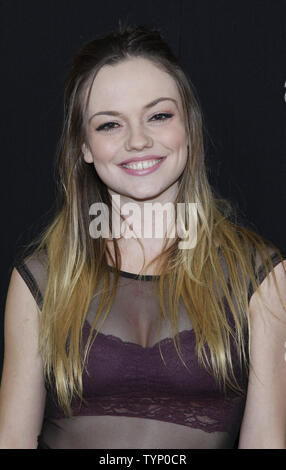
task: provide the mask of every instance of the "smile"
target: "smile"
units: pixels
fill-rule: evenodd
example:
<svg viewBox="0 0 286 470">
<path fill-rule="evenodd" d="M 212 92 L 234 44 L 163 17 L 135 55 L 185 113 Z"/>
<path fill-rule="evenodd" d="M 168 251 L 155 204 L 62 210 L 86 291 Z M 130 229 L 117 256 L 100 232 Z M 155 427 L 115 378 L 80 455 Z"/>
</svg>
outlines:
<svg viewBox="0 0 286 470">
<path fill-rule="evenodd" d="M 120 165 L 120 166 L 125 172 L 132 175 L 136 175 L 141 176 L 149 174 L 157 170 L 161 165 L 166 158 L 167 157 L 162 157 L 162 158 L 150 160 L 143 161 L 135 163 L 136 162 L 128 163 L 130 164 Z"/>
</svg>

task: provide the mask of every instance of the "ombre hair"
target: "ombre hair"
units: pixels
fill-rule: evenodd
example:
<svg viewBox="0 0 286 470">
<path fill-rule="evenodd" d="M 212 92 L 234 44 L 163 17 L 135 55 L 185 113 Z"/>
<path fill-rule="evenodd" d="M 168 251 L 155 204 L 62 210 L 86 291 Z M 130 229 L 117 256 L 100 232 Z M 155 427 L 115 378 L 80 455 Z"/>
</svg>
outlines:
<svg viewBox="0 0 286 470">
<path fill-rule="evenodd" d="M 39 345 L 47 380 L 55 385 L 59 402 L 67 416 L 72 416 L 71 401 L 76 394 L 82 401 L 82 375 L 91 346 L 97 335 L 92 337 L 95 328 L 99 331 L 111 307 L 118 284 L 121 257 L 116 238 L 113 238 L 115 275 L 112 287 L 110 292 L 110 275 L 106 255 L 110 252 L 105 238 L 92 238 L 89 233 L 90 218 L 89 211 L 90 205 L 95 202 L 106 203 L 111 212 L 111 199 L 107 188 L 97 174 L 95 168 L 84 161 L 82 147 L 86 140 L 86 111 L 91 88 L 98 71 L 105 65 L 115 65 L 135 57 L 146 58 L 174 79 L 179 91 L 184 111 L 184 119 L 189 149 L 187 164 L 178 181 L 178 194 L 174 203 L 198 203 L 197 243 L 193 249 L 178 249 L 178 236 L 167 249 L 167 242 L 161 254 L 151 262 L 158 262 L 160 279 L 153 287 L 158 296 L 160 308 L 160 319 L 168 316 L 163 294 L 168 286 L 168 304 L 173 332 L 173 338 L 177 353 L 181 356 L 178 332 L 178 306 L 181 298 L 194 329 L 198 359 L 213 375 L 218 384 L 225 391 L 227 386 L 240 393 L 244 393 L 234 375 L 229 340 L 233 338 L 238 353 L 241 369 L 249 366 L 249 348 L 247 339 L 250 333 L 248 298 L 248 278 L 254 292 L 259 286 L 257 274 L 253 261 L 258 253 L 268 274 L 273 269 L 269 246 L 283 260 L 279 249 L 251 229 L 243 226 L 237 222 L 237 215 L 229 202 L 216 195 L 209 183 L 206 172 L 202 112 L 190 79 L 163 38 L 160 31 L 143 26 L 133 27 L 124 27 L 120 25 L 119 30 L 85 44 L 73 60 L 66 82 L 64 105 L 64 124 L 56 158 L 57 206 L 53 219 L 29 246 L 34 246 L 34 252 L 45 250 L 48 262 L 48 280 L 44 296 L 42 309 L 39 313 L 40 322 Z M 101 281 L 103 285 L 99 307 L 84 352 L 82 346 L 82 330 L 91 301 Z M 223 299 L 227 300 L 233 319 L 233 328 L 228 324 Z M 221 254 L 227 264 L 228 279 L 222 267 Z M 188 210 L 184 216 L 188 227 Z M 139 274 L 146 272 L 146 267 Z M 278 288 L 274 272 L 275 284 Z"/>
</svg>

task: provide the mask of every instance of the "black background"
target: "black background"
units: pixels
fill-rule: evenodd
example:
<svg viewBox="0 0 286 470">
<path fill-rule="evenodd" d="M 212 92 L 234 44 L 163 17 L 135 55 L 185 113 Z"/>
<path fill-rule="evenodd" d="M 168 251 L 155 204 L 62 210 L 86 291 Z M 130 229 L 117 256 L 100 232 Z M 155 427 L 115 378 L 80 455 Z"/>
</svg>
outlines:
<svg viewBox="0 0 286 470">
<path fill-rule="evenodd" d="M 53 172 L 55 152 L 62 125 L 63 91 L 64 78 L 74 54 L 84 42 L 117 28 L 119 19 L 132 25 L 143 24 L 159 28 L 190 77 L 201 102 L 206 129 L 207 161 L 211 183 L 225 197 L 233 202 L 250 226 L 275 243 L 286 254 L 285 223 L 286 194 L 285 121 L 286 94 L 285 53 L 285 32 L 286 2 L 282 0 L 146 0 L 142 1 L 86 0 L 8 0 L 0 2 L 1 42 L 0 48 L 1 86 L 1 212 L 2 218 L 1 237 L 1 320 L 3 325 L 6 295 L 16 250 L 33 238 L 52 209 L 55 195 Z M 3 348 L 3 326 L 1 326 L 1 348 Z"/>
</svg>

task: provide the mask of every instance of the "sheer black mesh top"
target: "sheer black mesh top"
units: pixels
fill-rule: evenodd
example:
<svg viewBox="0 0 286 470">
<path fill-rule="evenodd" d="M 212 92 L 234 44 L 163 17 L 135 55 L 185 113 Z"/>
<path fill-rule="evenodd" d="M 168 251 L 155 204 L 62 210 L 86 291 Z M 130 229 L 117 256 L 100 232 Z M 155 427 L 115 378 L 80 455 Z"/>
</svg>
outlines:
<svg viewBox="0 0 286 470">
<path fill-rule="evenodd" d="M 55 448 L 233 448 L 243 416 L 247 387 L 247 371 L 240 370 L 236 349 L 231 342 L 231 349 L 234 373 L 245 394 L 239 394 L 229 389 L 223 394 L 212 375 L 198 362 L 194 332 L 183 303 L 180 303 L 178 327 L 183 364 L 176 351 L 172 336 L 171 324 L 166 321 L 161 325 L 160 348 L 158 335 L 159 319 L 159 305 L 152 289 L 151 275 L 140 278 L 134 274 L 121 271 L 118 287 L 112 307 L 91 348 L 83 378 L 83 404 L 73 400 L 73 417 L 68 419 L 58 405 L 56 395 L 51 386 L 47 387 L 46 404 L 42 432 L 39 438 L 39 447 Z M 23 278 L 41 310 L 48 275 L 44 255 L 31 254 L 14 265 Z M 83 329 L 83 347 L 86 342 L 101 297 L 95 291 Z M 225 310 L 228 320 L 232 321 L 229 307 L 225 301 Z M 260 270 L 259 278 L 261 283 L 265 275 L 264 270 Z M 273 256 L 274 266 L 280 260 Z M 114 275 L 112 266 L 109 275 Z M 144 331 L 139 327 L 146 324 Z"/>
</svg>

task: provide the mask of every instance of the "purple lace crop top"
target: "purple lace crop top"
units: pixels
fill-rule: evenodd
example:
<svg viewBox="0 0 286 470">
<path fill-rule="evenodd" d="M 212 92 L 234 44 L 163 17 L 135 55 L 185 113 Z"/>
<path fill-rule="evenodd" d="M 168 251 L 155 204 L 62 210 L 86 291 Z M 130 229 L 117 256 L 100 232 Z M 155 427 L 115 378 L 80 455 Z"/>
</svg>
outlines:
<svg viewBox="0 0 286 470">
<path fill-rule="evenodd" d="M 236 349 L 231 341 L 231 349 L 235 375 L 245 394 L 240 394 L 228 389 L 226 395 L 220 390 L 211 374 L 198 362 L 195 347 L 195 337 L 190 320 L 182 303 L 179 310 L 179 335 L 184 366 L 175 349 L 169 324 L 162 322 L 160 339 L 161 349 L 160 353 L 158 335 L 158 303 L 151 289 L 151 276 L 144 276 L 141 280 L 134 274 L 121 271 L 118 288 L 113 305 L 91 348 L 83 378 L 83 403 L 73 400 L 73 418 L 67 418 L 59 406 L 52 387 L 47 386 L 46 404 L 42 432 L 39 438 L 39 447 L 58 448 L 232 448 L 237 437 L 244 412 L 247 388 L 247 371 L 240 369 Z M 33 254 L 15 265 L 41 309 L 47 277 L 44 258 Z M 96 294 L 91 303 L 83 329 L 83 347 L 86 343 L 100 297 Z M 145 321 L 150 326 L 143 335 L 138 326 Z M 225 307 L 228 320 L 232 321 L 229 308 L 225 301 Z M 260 282 L 266 274 L 260 270 Z M 280 260 L 273 256 L 273 263 L 277 264 Z M 109 272 L 113 277 L 113 267 Z"/>
</svg>

